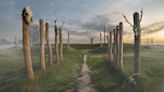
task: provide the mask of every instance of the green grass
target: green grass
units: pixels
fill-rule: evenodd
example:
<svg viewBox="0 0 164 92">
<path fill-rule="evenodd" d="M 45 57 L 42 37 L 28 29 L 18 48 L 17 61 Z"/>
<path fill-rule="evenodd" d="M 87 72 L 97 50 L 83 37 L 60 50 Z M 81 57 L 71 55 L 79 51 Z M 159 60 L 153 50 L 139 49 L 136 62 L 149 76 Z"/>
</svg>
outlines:
<svg viewBox="0 0 164 92">
<path fill-rule="evenodd" d="M 47 68 L 46 72 L 44 73 L 40 71 L 39 60 L 39 48 L 36 46 L 37 47 L 33 47 L 33 64 L 36 76 L 36 80 L 32 83 L 27 82 L 25 78 L 24 67 L 23 57 L 22 52 L 21 50 L 16 50 L 18 51 L 12 50 L 17 53 L 8 53 L 2 54 L 0 58 L 1 62 L 0 67 L 0 76 L 1 74 L 0 81 L 1 79 L 0 86 L 0 92 L 66 92 L 64 91 L 70 92 L 74 92 L 77 90 L 75 86 L 76 86 L 76 80 L 79 75 L 81 68 L 82 61 L 81 52 L 75 49 L 71 48 L 64 48 L 64 58 L 63 63 L 54 64 L 52 67 Z M 2 61 L 3 59 L 3 63 Z"/>
<path fill-rule="evenodd" d="M 163 64 L 164 66 L 163 58 L 164 60 L 163 53 L 164 55 L 164 50 L 156 48 L 146 48 L 142 47 L 141 53 L 142 67 L 142 73 L 141 77 L 138 81 L 138 85 L 137 86 L 126 83 L 124 88 L 122 88 L 123 82 L 131 73 L 132 75 L 133 59 L 133 46 L 129 44 L 127 45 L 128 44 L 124 45 L 124 71 L 122 72 L 117 72 L 112 62 L 110 61 L 108 61 L 105 55 L 106 51 L 99 53 L 102 55 L 96 54 L 92 54 L 92 52 L 93 50 L 88 51 L 88 55 L 92 55 L 89 57 L 88 64 L 92 72 L 91 73 L 91 78 L 94 85 L 94 88 L 99 92 L 164 92 L 164 87 L 163 89 L 164 83 L 164 69 Z M 102 49 L 104 48 L 99 48 L 99 50 Z M 95 51 L 97 50 L 96 48 Z"/>
<path fill-rule="evenodd" d="M 28 83 L 26 80 L 24 70 L 24 65 L 23 54 L 21 49 L 12 49 L 5 51 L 1 51 L 0 56 L 0 92 L 77 92 L 77 78 L 80 74 L 81 66 L 84 53 L 88 55 L 88 65 L 91 71 L 90 73 L 91 79 L 95 89 L 99 92 L 164 92 L 164 65 L 163 58 L 164 53 L 164 49 L 160 48 L 144 47 L 141 48 L 142 74 L 137 86 L 126 83 L 125 84 L 124 88 L 122 88 L 123 83 L 126 78 L 132 73 L 133 59 L 133 45 L 129 44 L 124 45 L 124 72 L 118 72 L 112 62 L 107 59 L 106 55 L 107 51 L 106 44 L 102 47 L 98 44 L 91 45 L 89 44 L 71 44 L 71 48 L 65 48 L 68 46 L 64 44 L 64 58 L 63 63 L 59 64 L 54 64 L 54 55 L 53 58 L 53 67 L 47 68 L 45 73 L 40 71 L 39 58 L 39 46 L 35 45 L 32 49 L 33 60 L 33 64 L 36 75 L 36 80 L 32 83 Z M 47 52 L 46 48 L 46 64 L 47 62 Z M 54 48 L 53 51 L 54 53 Z"/>
</svg>

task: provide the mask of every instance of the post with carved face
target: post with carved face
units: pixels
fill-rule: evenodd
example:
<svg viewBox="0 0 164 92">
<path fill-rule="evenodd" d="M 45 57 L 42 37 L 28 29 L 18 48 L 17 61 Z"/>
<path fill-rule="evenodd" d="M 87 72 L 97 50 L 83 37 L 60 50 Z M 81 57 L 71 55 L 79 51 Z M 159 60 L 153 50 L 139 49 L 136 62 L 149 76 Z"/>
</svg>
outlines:
<svg viewBox="0 0 164 92">
<path fill-rule="evenodd" d="M 22 35 L 23 39 L 23 45 L 24 59 L 26 74 L 27 78 L 29 81 L 33 81 L 35 77 L 32 65 L 31 49 L 30 40 L 30 34 L 29 30 L 32 18 L 32 12 L 30 8 L 31 7 L 26 6 L 23 10 L 22 13 L 22 17 L 23 27 L 22 32 L 23 30 L 23 37 Z"/>
</svg>

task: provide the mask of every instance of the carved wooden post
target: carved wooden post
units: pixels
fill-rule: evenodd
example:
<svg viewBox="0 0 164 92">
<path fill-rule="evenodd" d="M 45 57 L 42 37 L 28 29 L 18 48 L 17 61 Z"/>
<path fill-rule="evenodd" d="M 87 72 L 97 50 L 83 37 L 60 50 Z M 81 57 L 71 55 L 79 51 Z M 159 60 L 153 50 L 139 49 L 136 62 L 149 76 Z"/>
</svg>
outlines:
<svg viewBox="0 0 164 92">
<path fill-rule="evenodd" d="M 44 44 L 44 23 L 43 19 L 41 19 L 39 20 L 40 26 L 40 58 L 41 70 L 44 71 L 45 71 L 46 68 L 45 63 L 45 57 Z"/>
<path fill-rule="evenodd" d="M 50 67 L 52 64 L 52 51 L 51 42 L 49 36 L 49 24 L 47 23 L 45 24 L 46 28 L 46 39 L 48 50 L 48 61 Z"/>
<path fill-rule="evenodd" d="M 102 47 L 102 36 L 100 32 L 100 47 Z"/>
<path fill-rule="evenodd" d="M 35 77 L 32 64 L 31 49 L 30 39 L 30 35 L 29 28 L 31 23 L 32 17 L 32 12 L 30 8 L 30 7 L 27 6 L 23 9 L 22 14 L 22 18 L 23 26 L 22 24 L 23 28 L 22 26 L 23 35 L 22 33 L 23 37 L 23 45 L 24 59 L 25 67 L 27 78 L 29 81 L 33 81 Z"/>
<path fill-rule="evenodd" d="M 134 73 L 139 73 L 139 75 L 141 71 L 141 67 L 140 62 L 141 62 L 140 57 L 140 46 L 141 40 L 140 42 L 141 38 L 141 34 L 140 23 L 139 13 L 137 12 L 136 11 L 133 15 L 134 22 L 134 26 L 133 29 L 135 37 L 134 38 Z"/>
<path fill-rule="evenodd" d="M 58 58 L 59 54 L 58 56 L 58 29 L 56 24 L 56 20 L 55 22 L 55 27 L 54 25 L 55 33 L 55 59 L 56 63 L 57 63 L 59 59 Z"/>
<path fill-rule="evenodd" d="M 123 69 L 123 23 L 121 21 L 119 24 L 119 67 L 122 71 Z"/>
<path fill-rule="evenodd" d="M 62 25 L 59 29 L 59 34 L 60 40 L 59 38 L 60 42 L 60 48 L 59 52 L 60 58 L 60 62 L 62 62 L 63 58 L 63 44 L 62 39 L 63 41 L 62 36 Z"/>
<path fill-rule="evenodd" d="M 70 35 L 68 31 L 68 44 L 67 42 L 68 46 L 69 48 L 70 46 Z"/>
<path fill-rule="evenodd" d="M 126 17 L 126 16 L 123 15 L 123 16 L 125 19 L 125 21 L 133 27 L 134 37 L 134 62 L 133 69 L 133 73 L 129 78 L 128 80 L 130 84 L 131 83 L 136 84 L 136 77 L 137 79 L 139 75 L 140 77 L 141 71 L 141 63 L 140 52 L 141 38 L 141 33 L 140 22 L 142 21 L 143 11 L 144 10 L 141 10 L 141 14 L 140 17 L 138 12 L 136 12 L 133 14 L 133 18 L 134 24 L 132 25 L 128 20 Z"/>
<path fill-rule="evenodd" d="M 112 57 L 112 46 L 113 48 L 112 44 L 113 46 L 112 39 L 112 32 L 109 32 L 109 59 L 112 60 L 113 60 Z"/>
</svg>

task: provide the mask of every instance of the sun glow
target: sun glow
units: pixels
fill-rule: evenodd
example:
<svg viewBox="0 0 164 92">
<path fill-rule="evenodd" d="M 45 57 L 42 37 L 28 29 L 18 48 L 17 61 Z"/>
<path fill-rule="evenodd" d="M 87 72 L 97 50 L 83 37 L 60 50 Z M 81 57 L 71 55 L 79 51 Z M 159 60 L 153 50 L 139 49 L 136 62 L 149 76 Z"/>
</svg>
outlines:
<svg viewBox="0 0 164 92">
<path fill-rule="evenodd" d="M 164 40 L 164 30 L 162 30 L 160 31 L 156 33 L 155 33 L 160 39 Z"/>
</svg>

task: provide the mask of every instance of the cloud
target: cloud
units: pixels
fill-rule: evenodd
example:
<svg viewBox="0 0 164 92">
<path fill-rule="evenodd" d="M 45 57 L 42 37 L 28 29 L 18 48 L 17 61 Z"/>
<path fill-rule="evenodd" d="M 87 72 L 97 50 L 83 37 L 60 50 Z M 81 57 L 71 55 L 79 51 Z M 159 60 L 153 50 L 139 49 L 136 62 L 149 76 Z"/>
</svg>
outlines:
<svg viewBox="0 0 164 92">
<path fill-rule="evenodd" d="M 106 26 L 111 29 L 115 28 L 114 27 L 114 24 L 113 26 L 111 22 L 113 21 L 109 18 L 108 17 L 107 15 L 96 15 L 98 16 L 94 16 L 90 18 L 87 22 L 82 24 L 82 26 L 81 24 L 82 28 L 94 31 L 103 31 L 104 26 Z"/>
<path fill-rule="evenodd" d="M 78 28 L 78 30 L 76 30 L 76 29 L 73 31 L 79 31 L 79 30 L 84 31 L 89 31 L 87 32 L 91 31 L 94 32 L 92 31 L 100 32 L 104 30 L 104 26 L 108 29 L 106 30 L 111 30 L 115 28 L 115 18 L 114 20 L 113 16 L 117 16 L 121 14 L 118 12 L 112 12 L 114 13 L 107 14 L 95 15 L 87 19 L 83 22 L 79 21 L 75 21 L 67 22 L 68 25 L 72 27 L 70 29 L 68 28 L 65 30 L 71 31 L 73 30 L 69 30 L 74 27 L 74 28 Z"/>
<path fill-rule="evenodd" d="M 149 34 L 161 31 L 163 28 L 164 30 L 164 22 L 162 20 L 161 22 L 157 22 L 147 26 L 143 28 L 142 27 L 142 32 L 148 34 Z"/>
<path fill-rule="evenodd" d="M 103 31 L 104 26 L 106 26 L 108 30 L 111 30 L 116 27 L 114 26 L 119 23 L 122 19 L 122 14 L 125 14 L 131 21 L 132 13 L 135 11 L 141 8 L 143 8 L 145 12 L 144 13 L 143 24 L 148 25 L 146 24 L 151 23 L 154 18 L 154 22 L 158 21 L 155 19 L 160 15 L 164 16 L 161 12 L 161 9 L 163 9 L 163 5 L 162 5 L 164 1 L 158 0 L 143 0 L 145 1 L 139 0 L 115 0 L 117 1 L 109 0 L 93 0 L 95 1 L 89 0 L 1 0 L 0 3 L 0 14 L 1 12 L 0 19 L 0 27 L 1 37 L 6 37 L 11 40 L 14 38 L 9 35 L 9 34 L 14 35 L 12 34 L 19 36 L 21 40 L 21 13 L 24 6 L 29 5 L 30 5 L 33 11 L 34 17 L 33 15 L 34 23 L 36 24 L 40 23 L 38 21 L 41 16 L 44 20 L 45 20 L 51 23 L 50 28 L 50 30 L 54 31 L 53 25 L 53 21 L 57 18 L 59 26 L 64 20 L 66 22 L 64 26 L 64 30 L 66 33 L 71 31 L 72 35 L 74 35 L 79 36 L 76 38 L 82 39 L 86 37 L 86 38 L 94 33 L 96 36 L 96 32 L 98 33 Z M 52 35 L 52 37 L 54 37 L 54 33 L 50 35 Z M 126 28 L 126 23 L 124 25 Z M 127 30 L 127 28 L 124 29 Z"/>
</svg>

